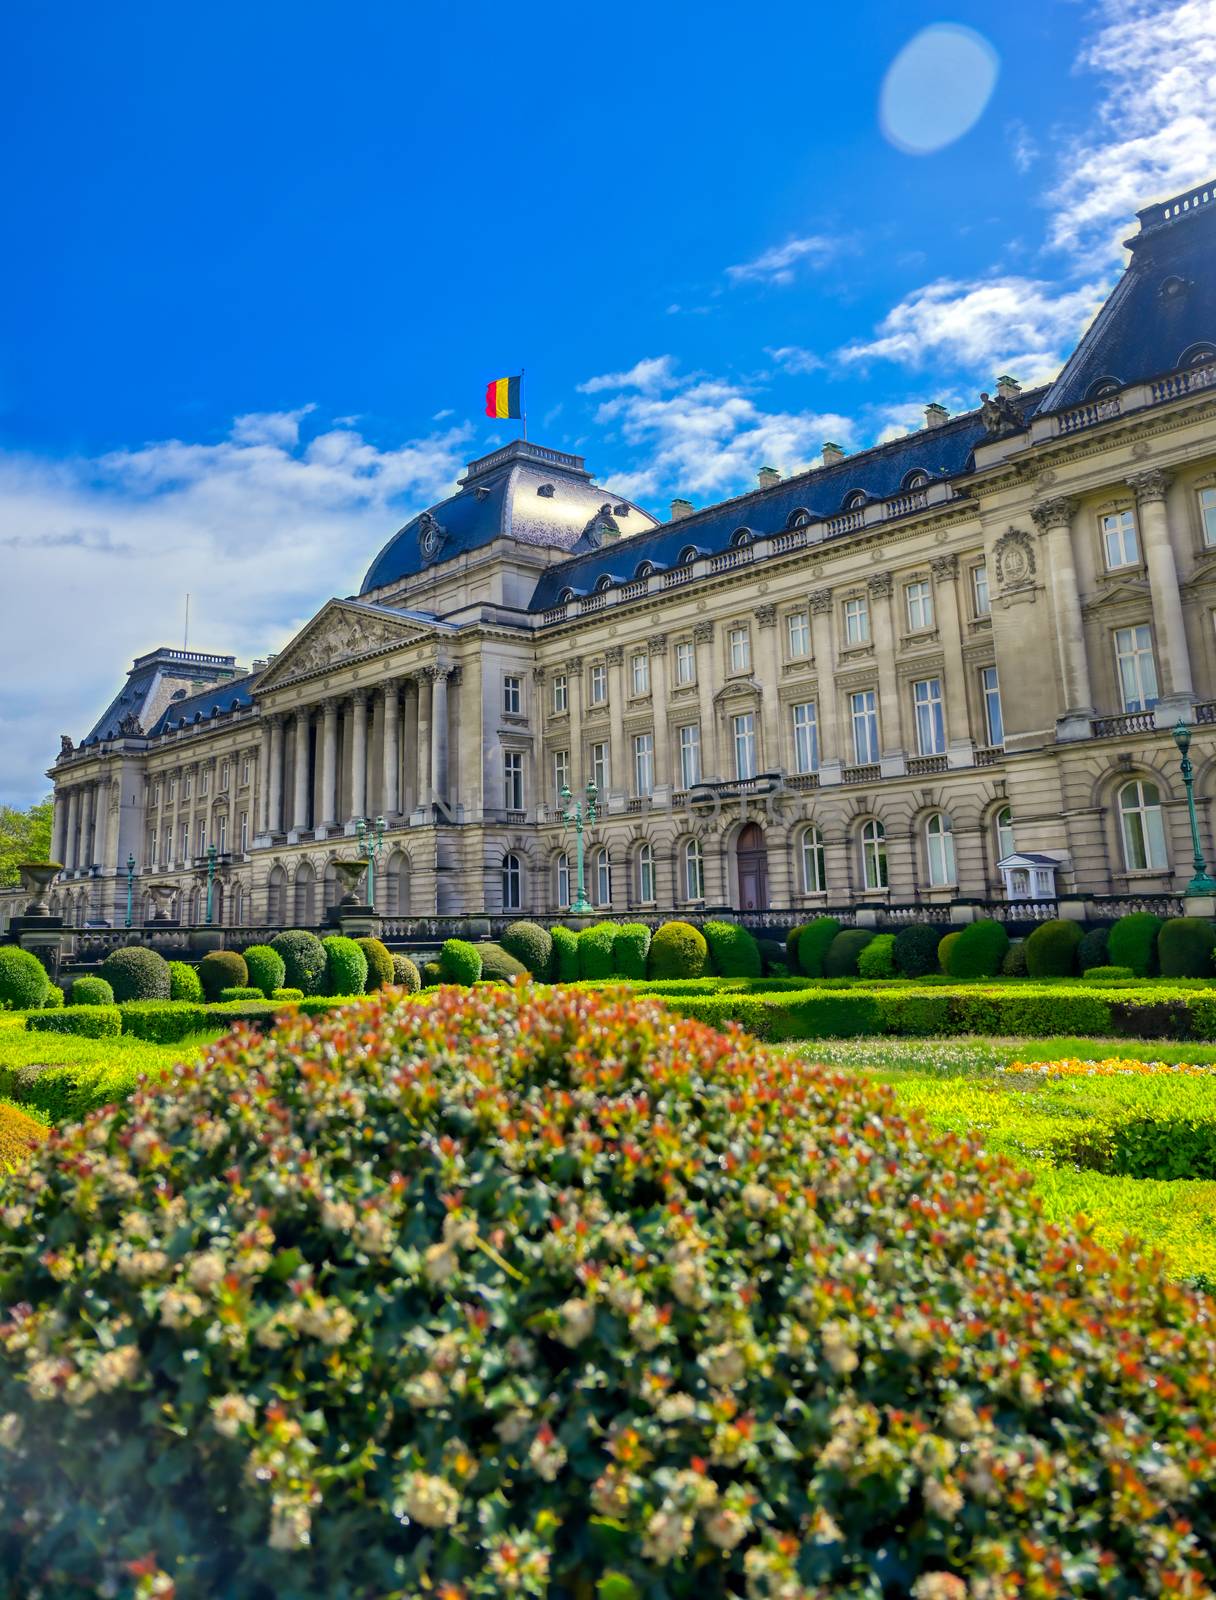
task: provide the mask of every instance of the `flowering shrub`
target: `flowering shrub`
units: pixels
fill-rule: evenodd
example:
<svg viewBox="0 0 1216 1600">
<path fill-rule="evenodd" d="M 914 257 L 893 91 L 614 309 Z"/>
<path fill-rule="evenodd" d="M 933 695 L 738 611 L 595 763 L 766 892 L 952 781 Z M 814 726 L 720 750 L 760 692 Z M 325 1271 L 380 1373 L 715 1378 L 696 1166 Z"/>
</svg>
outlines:
<svg viewBox="0 0 1216 1600">
<path fill-rule="evenodd" d="M 114 996 L 111 987 L 104 979 L 88 974 L 82 974 L 72 981 L 69 994 L 71 1006 L 86 1005 L 114 1005 Z"/>
<path fill-rule="evenodd" d="M 196 968 L 188 963 L 176 960 L 169 962 L 170 989 L 169 1000 L 201 1003 L 203 999 L 202 985 Z"/>
<path fill-rule="evenodd" d="M 1001 1070 L 1010 1074 L 1030 1075 L 1047 1078 L 1107 1076 L 1178 1075 L 1209 1076 L 1215 1069 L 1210 1065 L 1163 1062 L 1113 1057 L 1100 1060 L 1084 1060 L 1075 1058 L 1030 1062 L 1014 1061 Z"/>
<path fill-rule="evenodd" d="M 138 946 L 127 946 L 112 951 L 100 965 L 99 975 L 109 983 L 116 1001 L 166 1000 L 170 999 L 170 976 L 168 964 L 161 955 L 150 949 Z"/>
<path fill-rule="evenodd" d="M 0 947 L 0 1009 L 23 1009 L 41 1006 L 48 991 L 50 980 L 46 969 L 34 954 L 16 945 Z"/>
<path fill-rule="evenodd" d="M 4 1100 L 0 1100 L 0 1174 L 6 1175 L 24 1164 L 32 1150 L 46 1137 L 47 1129 L 24 1109 Z"/>
<path fill-rule="evenodd" d="M 266 998 L 273 998 L 275 991 L 284 986 L 286 979 L 286 965 L 280 953 L 267 944 L 254 944 L 245 949 L 243 955 L 247 967 L 249 983 L 258 988 Z"/>
<path fill-rule="evenodd" d="M 7 1187 L 1 1217 L 0 1568 L 12 1596 L 109 1594 L 413 1596 L 592 1595 L 604 1600 L 1051 1597 L 1211 1596 L 1216 1578 L 1214 1307 L 1163 1279 L 1159 1263 L 1042 1222 L 1026 1176 L 974 1144 L 896 1115 L 888 1090 L 720 1035 L 626 996 L 521 987 L 372 1000 L 317 1022 L 299 1016 L 263 1039 L 238 1031 L 172 1078 L 53 1136 Z"/>
</svg>

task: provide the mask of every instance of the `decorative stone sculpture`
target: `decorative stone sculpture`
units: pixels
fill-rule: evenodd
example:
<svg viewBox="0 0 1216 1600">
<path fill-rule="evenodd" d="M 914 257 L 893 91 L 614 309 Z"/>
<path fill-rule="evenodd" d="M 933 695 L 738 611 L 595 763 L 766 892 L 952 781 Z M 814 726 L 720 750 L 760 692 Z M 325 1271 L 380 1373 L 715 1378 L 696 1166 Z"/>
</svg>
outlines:
<svg viewBox="0 0 1216 1600">
<path fill-rule="evenodd" d="M 46 891 L 58 873 L 63 870 L 60 863 L 50 862 L 18 863 L 18 870 L 22 886 L 32 896 L 25 908 L 24 916 L 47 916 Z"/>
</svg>

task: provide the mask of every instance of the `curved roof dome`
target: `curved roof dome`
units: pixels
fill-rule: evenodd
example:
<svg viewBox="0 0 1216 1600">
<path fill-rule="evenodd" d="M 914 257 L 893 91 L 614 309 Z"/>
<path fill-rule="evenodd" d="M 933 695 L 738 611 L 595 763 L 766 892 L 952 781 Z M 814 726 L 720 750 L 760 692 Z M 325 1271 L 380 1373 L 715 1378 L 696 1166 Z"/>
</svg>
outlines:
<svg viewBox="0 0 1216 1600">
<path fill-rule="evenodd" d="M 469 464 L 456 494 L 410 520 L 389 540 L 370 566 L 359 592 L 363 596 L 505 536 L 522 543 L 577 553 L 593 550 L 608 541 L 654 529 L 657 520 L 633 503 L 595 485 L 581 458 L 519 440 Z"/>
</svg>

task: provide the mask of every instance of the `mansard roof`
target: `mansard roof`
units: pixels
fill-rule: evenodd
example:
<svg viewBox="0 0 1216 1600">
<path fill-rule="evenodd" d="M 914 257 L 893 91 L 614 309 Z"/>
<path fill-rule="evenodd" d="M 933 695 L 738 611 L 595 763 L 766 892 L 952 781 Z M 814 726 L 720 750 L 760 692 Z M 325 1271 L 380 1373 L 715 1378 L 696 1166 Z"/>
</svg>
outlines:
<svg viewBox="0 0 1216 1600">
<path fill-rule="evenodd" d="M 173 698 L 161 716 L 148 731 L 151 737 L 196 724 L 216 716 L 252 707 L 255 688 L 261 674 L 260 669 L 241 676 L 226 683 L 214 684 L 196 694 Z"/>
<path fill-rule="evenodd" d="M 147 736 L 162 719 L 175 697 L 204 699 L 227 693 L 239 671 L 234 656 L 163 647 L 136 658 L 123 686 L 80 743 L 82 749 L 123 735 L 124 726 Z M 201 682 L 211 686 L 194 696 L 191 688 Z"/>
</svg>

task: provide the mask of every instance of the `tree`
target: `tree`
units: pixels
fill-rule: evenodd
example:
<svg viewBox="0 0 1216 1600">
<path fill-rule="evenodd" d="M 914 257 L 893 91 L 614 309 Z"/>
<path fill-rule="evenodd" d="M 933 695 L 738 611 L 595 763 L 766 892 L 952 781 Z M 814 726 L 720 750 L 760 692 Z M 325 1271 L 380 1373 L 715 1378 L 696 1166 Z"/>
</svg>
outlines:
<svg viewBox="0 0 1216 1600">
<path fill-rule="evenodd" d="M 18 862 L 49 860 L 52 828 L 52 797 L 48 796 L 25 811 L 6 806 L 0 808 L 0 885 L 13 885 L 19 881 Z"/>
</svg>

